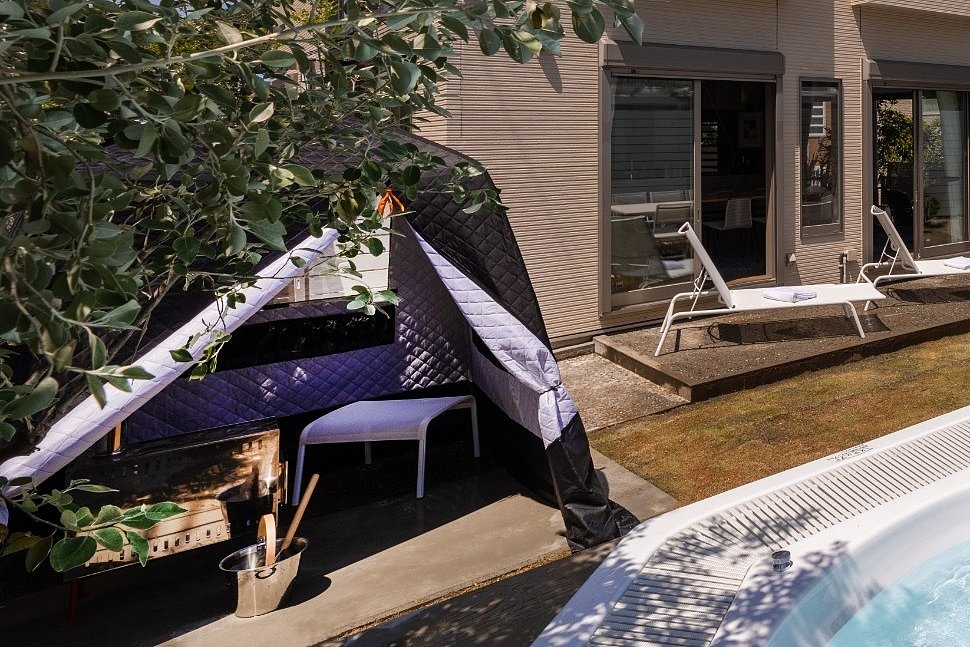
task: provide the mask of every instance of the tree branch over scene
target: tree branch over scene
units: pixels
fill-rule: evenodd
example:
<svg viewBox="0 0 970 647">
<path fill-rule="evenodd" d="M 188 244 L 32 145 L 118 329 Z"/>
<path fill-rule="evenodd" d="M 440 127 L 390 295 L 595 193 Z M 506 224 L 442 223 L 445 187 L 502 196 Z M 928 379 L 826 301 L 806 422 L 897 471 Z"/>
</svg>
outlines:
<svg viewBox="0 0 970 647">
<path fill-rule="evenodd" d="M 416 198 L 422 173 L 445 162 L 395 138 L 395 128 L 420 123 L 422 114 L 448 115 L 435 102 L 441 83 L 460 74 L 449 61 L 456 41 L 475 42 L 486 56 L 502 51 L 521 64 L 544 52 L 559 56 L 563 32 L 558 5 L 532 1 L 376 0 L 262 0 L 231 2 L 204 0 L 1 0 L 0 15 L 0 461 L 32 450 L 56 420 L 90 393 L 103 405 L 107 389 L 131 390 L 130 381 L 153 377 L 134 363 L 157 305 L 184 290 L 203 290 L 236 308 L 264 256 L 286 251 L 288 234 L 337 229 L 349 273 L 354 274 L 353 256 L 384 252 L 378 235 L 387 226 L 375 207 L 388 186 L 407 201 Z M 18 510 L 38 527 L 54 525 L 62 537 L 12 532 L 0 522 L 0 545 L 27 552 L 32 567 L 47 559 L 61 571 L 84 563 L 98 545 L 114 550 L 126 540 L 137 553 L 144 540 L 136 531 L 178 512 L 173 503 L 131 511 L 79 508 L 67 491 L 103 491 L 82 480 L 59 492 L 40 493 L 29 480 L 0 474 L 1 506 Z M 577 37 L 593 44 L 603 35 L 607 15 L 639 42 L 642 26 L 630 0 L 570 0 L 571 25 Z M 466 164 L 453 169 L 453 181 L 421 189 L 448 193 L 472 216 L 481 206 L 502 209 L 495 191 L 473 188 L 468 180 L 483 171 Z M 182 348 L 170 352 L 199 378 L 212 368 L 225 334 L 198 359 Z M 350 305 L 370 313 L 395 295 L 362 288 Z M 303 163 L 310 147 L 330 160 L 326 167 Z"/>
</svg>

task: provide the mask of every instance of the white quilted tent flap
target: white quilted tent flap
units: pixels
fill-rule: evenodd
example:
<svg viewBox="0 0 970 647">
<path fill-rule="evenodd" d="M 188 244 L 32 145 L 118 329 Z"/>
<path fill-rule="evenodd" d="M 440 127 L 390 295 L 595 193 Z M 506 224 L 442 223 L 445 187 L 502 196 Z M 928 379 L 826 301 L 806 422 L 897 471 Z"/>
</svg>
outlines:
<svg viewBox="0 0 970 647">
<path fill-rule="evenodd" d="M 560 437 L 562 429 L 577 413 L 575 406 L 562 384 L 558 365 L 550 349 L 513 315 L 440 254 L 417 233 L 413 233 L 465 318 L 498 361 L 520 382 L 539 395 L 538 430 L 524 420 L 520 420 L 526 427 L 538 432 L 547 446 Z"/>
<path fill-rule="evenodd" d="M 319 237 L 308 237 L 286 254 L 282 255 L 258 274 L 259 278 L 254 284 L 242 290 L 246 301 L 229 310 L 221 301 L 215 301 L 176 331 L 149 350 L 135 362 L 154 376 L 152 380 L 132 380 L 130 394 L 106 385 L 106 404 L 102 409 L 91 395 L 56 422 L 31 454 L 10 458 L 0 466 L 0 474 L 10 479 L 29 475 L 37 485 L 64 467 L 184 372 L 190 363 L 175 361 L 168 351 L 183 346 L 193 336 L 201 333 L 200 338 L 187 350 L 198 360 L 216 330 L 231 332 L 270 301 L 304 270 L 290 260 L 298 257 L 309 265 L 328 251 L 339 235 L 337 231 L 328 229 Z"/>
</svg>

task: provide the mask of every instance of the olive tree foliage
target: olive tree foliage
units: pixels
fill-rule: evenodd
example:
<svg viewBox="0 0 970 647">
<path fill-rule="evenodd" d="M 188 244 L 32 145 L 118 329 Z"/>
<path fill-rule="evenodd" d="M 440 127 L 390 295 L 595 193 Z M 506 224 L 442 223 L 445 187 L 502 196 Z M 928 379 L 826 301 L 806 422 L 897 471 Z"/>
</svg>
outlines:
<svg viewBox="0 0 970 647">
<path fill-rule="evenodd" d="M 230 309 L 239 304 L 261 258 L 284 249 L 287 231 L 338 229 L 347 272 L 354 273 L 353 257 L 360 253 L 380 254 L 382 219 L 374 207 L 387 186 L 406 199 L 415 199 L 422 172 L 445 162 L 395 138 L 393 128 L 423 112 L 446 114 L 434 101 L 441 82 L 460 73 L 449 61 L 456 41 L 475 42 L 486 56 L 503 51 L 520 64 L 545 51 L 558 56 L 564 34 L 558 5 L 525 0 L 293 0 L 0 0 L 0 460 L 32 449 L 55 420 L 89 393 L 103 405 L 107 388 L 130 390 L 130 381 L 152 377 L 134 363 L 153 311 L 175 290 L 207 289 Z M 41 495 L 26 478 L 7 482 L 0 473 L 3 503 L 34 515 L 46 505 L 61 515 L 56 526 L 71 550 L 55 544 L 50 560 L 63 569 L 84 562 L 96 544 L 118 548 L 117 523 L 140 531 L 178 506 L 121 511 L 109 505 L 95 513 L 76 505 L 67 491 Z M 568 0 L 573 31 L 585 42 L 598 41 L 609 17 L 639 42 L 642 26 L 630 0 Z M 471 217 L 482 205 L 502 209 L 495 192 L 471 188 L 467 180 L 482 170 L 462 164 L 452 169 L 452 180 L 428 188 L 450 193 Z M 200 361 L 183 348 L 170 349 L 199 378 L 212 368 L 222 340 L 215 339 Z M 31 549 L 35 565 L 51 541 L 20 533 L 7 538 L 7 550 Z M 394 294 L 361 288 L 350 306 L 369 313 Z M 325 163 L 302 164 L 300 154 L 312 145 Z M 81 481 L 69 487 L 98 491 L 103 487 Z M 138 550 L 140 535 L 128 532 L 126 539 Z"/>
</svg>

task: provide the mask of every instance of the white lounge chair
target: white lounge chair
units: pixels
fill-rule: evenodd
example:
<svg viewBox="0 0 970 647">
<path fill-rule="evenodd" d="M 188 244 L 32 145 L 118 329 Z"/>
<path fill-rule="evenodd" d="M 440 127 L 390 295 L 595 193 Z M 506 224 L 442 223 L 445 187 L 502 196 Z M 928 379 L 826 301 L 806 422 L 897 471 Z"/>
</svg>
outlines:
<svg viewBox="0 0 970 647">
<path fill-rule="evenodd" d="M 878 221 L 887 235 L 887 241 L 877 262 L 862 265 L 857 282 L 867 282 L 876 287 L 882 282 L 947 275 L 970 274 L 970 270 L 964 270 L 946 265 L 946 259 L 915 260 L 899 234 L 887 212 L 873 205 L 870 212 Z M 866 274 L 867 270 L 884 269 L 888 266 L 889 273 L 870 279 Z M 902 272 L 893 273 L 898 267 Z"/>
<path fill-rule="evenodd" d="M 671 300 L 661 330 L 661 337 L 655 353 L 658 357 L 673 321 L 699 316 L 731 314 L 744 312 L 784 308 L 795 308 L 813 306 L 842 305 L 847 317 L 853 320 L 861 338 L 865 335 L 853 303 L 871 301 L 885 298 L 874 286 L 867 284 L 818 284 L 798 286 L 802 289 L 815 292 L 817 296 L 807 300 L 791 302 L 773 300 L 765 297 L 763 289 L 730 289 L 720 274 L 689 223 L 684 223 L 678 231 L 686 237 L 693 249 L 695 260 L 700 262 L 701 270 L 694 282 L 692 291 L 675 295 Z M 701 297 L 716 294 L 723 306 L 715 309 L 695 310 L 698 301 Z M 691 299 L 690 311 L 675 312 L 677 301 Z M 708 277 L 714 285 L 714 290 L 703 290 Z"/>
</svg>

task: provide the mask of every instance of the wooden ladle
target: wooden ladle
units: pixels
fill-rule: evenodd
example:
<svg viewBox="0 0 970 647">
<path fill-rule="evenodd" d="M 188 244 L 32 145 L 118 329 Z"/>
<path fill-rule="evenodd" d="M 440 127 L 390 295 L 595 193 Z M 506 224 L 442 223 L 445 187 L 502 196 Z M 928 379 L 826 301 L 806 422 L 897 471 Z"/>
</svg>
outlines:
<svg viewBox="0 0 970 647">
<path fill-rule="evenodd" d="M 281 553 L 287 549 L 295 536 L 298 527 L 301 521 L 309 501 L 313 493 L 319 479 L 319 474 L 312 475 L 303 497 L 301 499 L 294 517 L 289 527 L 281 548 Z"/>
</svg>

